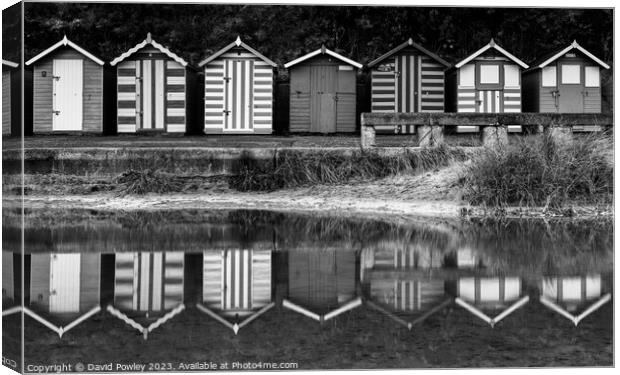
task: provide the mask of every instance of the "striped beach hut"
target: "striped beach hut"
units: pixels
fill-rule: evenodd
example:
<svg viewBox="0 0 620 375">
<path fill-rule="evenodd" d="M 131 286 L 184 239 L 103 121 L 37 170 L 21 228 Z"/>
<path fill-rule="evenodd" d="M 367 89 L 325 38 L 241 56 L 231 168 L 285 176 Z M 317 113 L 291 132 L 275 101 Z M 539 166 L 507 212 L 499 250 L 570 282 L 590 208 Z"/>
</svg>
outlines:
<svg viewBox="0 0 620 375">
<path fill-rule="evenodd" d="M 116 253 L 115 261 L 114 306 L 124 312 L 128 312 L 151 316 L 157 316 L 165 313 L 183 304 L 184 296 L 184 252 L 130 252 L 128 253 Z"/>
<path fill-rule="evenodd" d="M 320 49 L 289 62 L 284 65 L 290 72 L 290 110 L 289 132 L 297 132 L 327 133 L 344 132 L 354 132 L 356 128 L 356 72 L 362 65 L 322 46 Z"/>
<path fill-rule="evenodd" d="M 185 133 L 187 129 L 187 120 L 190 108 L 189 101 L 188 88 L 193 72 L 186 61 L 162 45 L 153 40 L 149 32 L 145 39 L 113 60 L 110 65 L 117 67 L 117 132 L 123 133 L 150 132 Z"/>
<path fill-rule="evenodd" d="M 447 62 L 410 39 L 403 43 L 368 64 L 371 71 L 371 112 L 405 112 L 409 113 L 428 112 L 444 112 L 444 71 L 451 65 Z M 413 126 L 399 131 L 405 133 L 414 131 Z"/>
<path fill-rule="evenodd" d="M 474 53 L 457 63 L 447 73 L 446 83 L 448 94 L 446 106 L 448 111 L 454 112 L 485 113 L 498 113 L 521 112 L 521 73 L 523 69 L 527 69 L 528 65 L 498 45 L 492 38 L 489 43 Z"/>
<path fill-rule="evenodd" d="M 11 135 L 13 129 L 17 130 L 19 127 L 20 118 L 19 114 L 21 111 L 19 98 L 21 97 L 21 93 L 19 93 L 19 76 L 17 68 L 19 64 L 3 59 L 2 62 L 2 135 Z M 18 134 L 15 130 L 13 132 L 16 136 Z"/>
<path fill-rule="evenodd" d="M 273 305 L 272 300 L 272 257 L 271 250 L 239 250 L 207 251 L 203 252 L 203 307 L 209 310 L 210 315 L 216 314 L 225 320 L 218 319 L 226 325 L 232 327 L 235 332 L 246 322 L 257 317 Z"/>
<path fill-rule="evenodd" d="M 199 67 L 204 68 L 205 82 L 205 98 L 204 105 L 205 109 L 204 128 L 205 133 L 210 134 L 230 133 L 235 134 L 271 134 L 273 130 L 273 107 L 274 69 L 278 65 L 261 54 L 238 38 L 236 40 L 199 63 Z"/>
<path fill-rule="evenodd" d="M 598 58 L 574 41 L 569 46 L 545 56 L 532 64 L 531 68 L 527 69 L 523 74 L 524 106 L 524 111 L 528 112 L 563 113 L 600 113 L 602 105 L 601 92 L 601 68 L 610 70 L 610 66 Z"/>
<path fill-rule="evenodd" d="M 61 318 L 67 316 L 71 317 L 85 312 L 100 305 L 100 291 L 101 255 L 97 253 L 38 253 L 31 255 L 30 280 L 30 306 L 36 311 L 42 311 Z"/>
<path fill-rule="evenodd" d="M 103 129 L 103 61 L 71 41 L 65 36 L 62 40 L 27 61 L 25 65 L 33 67 L 33 133 L 68 132 L 80 132 L 101 133 Z"/>
</svg>

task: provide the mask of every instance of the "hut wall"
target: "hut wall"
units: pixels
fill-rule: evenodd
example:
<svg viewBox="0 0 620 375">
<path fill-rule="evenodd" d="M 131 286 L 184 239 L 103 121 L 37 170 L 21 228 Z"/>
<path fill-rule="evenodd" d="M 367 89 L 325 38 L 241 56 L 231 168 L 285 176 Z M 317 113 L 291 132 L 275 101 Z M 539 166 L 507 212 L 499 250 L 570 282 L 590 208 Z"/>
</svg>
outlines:
<svg viewBox="0 0 620 375">
<path fill-rule="evenodd" d="M 101 255 L 98 253 L 90 253 L 86 254 L 81 254 L 80 271 L 80 311 L 87 311 L 100 304 L 100 289 Z"/>
<path fill-rule="evenodd" d="M 271 134 L 273 129 L 273 100 L 274 74 L 271 66 L 248 51 L 234 49 L 225 53 L 217 59 L 205 65 L 205 132 L 210 134 L 228 132 L 242 132 L 260 134 Z M 236 76 L 231 72 L 226 73 L 226 69 L 232 69 L 231 61 L 249 61 L 253 63 L 247 65 L 247 70 L 244 78 L 240 74 Z M 245 100 L 249 99 L 251 111 L 245 113 L 241 110 L 235 110 L 230 100 L 236 100 L 241 98 L 242 93 L 248 92 Z M 225 74 L 231 78 L 234 85 L 236 78 L 238 83 L 235 89 L 227 92 L 225 81 Z M 245 120 L 233 120 L 232 115 L 237 116 L 237 112 L 244 115 Z M 227 121 L 232 121 L 226 129 L 226 110 L 231 111 Z M 237 95 L 232 95 L 236 90 L 240 90 Z M 244 123 L 248 121 L 249 127 Z M 245 127 L 239 128 L 237 124 Z"/>
<path fill-rule="evenodd" d="M 34 132 L 53 132 L 53 59 L 78 59 L 83 61 L 83 76 L 82 131 L 101 133 L 103 129 L 103 68 L 80 53 L 70 48 L 63 48 L 35 63 L 34 70 L 33 101 L 33 120 Z M 46 77 L 42 76 L 42 71 L 46 71 Z"/>
<path fill-rule="evenodd" d="M 9 135 L 11 132 L 11 108 L 12 110 L 11 101 L 11 70 L 4 68 L 2 72 L 2 135 Z"/>
<path fill-rule="evenodd" d="M 30 276 L 31 274 L 30 287 L 30 304 L 42 308 L 49 306 L 50 288 L 50 254 L 31 254 L 31 269 Z"/>
</svg>

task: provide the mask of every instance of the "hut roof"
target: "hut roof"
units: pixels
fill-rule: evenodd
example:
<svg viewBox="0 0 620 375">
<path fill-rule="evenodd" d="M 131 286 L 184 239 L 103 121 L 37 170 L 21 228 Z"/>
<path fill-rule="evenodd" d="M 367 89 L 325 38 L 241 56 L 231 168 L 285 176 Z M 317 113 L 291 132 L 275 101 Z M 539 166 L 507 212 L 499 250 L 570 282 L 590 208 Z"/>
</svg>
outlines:
<svg viewBox="0 0 620 375">
<path fill-rule="evenodd" d="M 116 58 L 110 63 L 113 66 L 124 60 L 144 47 L 149 44 L 177 62 L 183 66 L 187 66 L 188 64 L 185 60 L 172 52 L 167 48 L 153 40 L 150 33 L 147 33 L 146 39 L 132 48 L 127 51 Z"/>
<path fill-rule="evenodd" d="M 233 48 L 238 47 L 242 47 L 262 60 L 273 67 L 277 67 L 277 64 L 263 55 L 242 41 L 238 35 L 236 40 L 199 63 L 198 66 L 201 67 L 214 60 L 226 52 Z"/>
<path fill-rule="evenodd" d="M 12 61 L 2 59 L 2 64 L 3 66 L 7 66 L 11 68 L 15 68 L 19 66 L 19 64 L 18 63 L 10 62 Z"/>
<path fill-rule="evenodd" d="M 410 38 L 407 41 L 399 45 L 385 54 L 374 60 L 369 63 L 368 66 L 369 68 L 374 66 L 405 48 L 411 46 L 427 55 L 444 66 L 449 67 L 450 65 L 449 63 L 441 58 L 437 55 L 424 48 L 420 45 L 416 43 Z"/>
<path fill-rule="evenodd" d="M 286 69 L 311 58 L 320 54 L 326 54 L 336 58 L 359 69 L 363 66 L 359 63 L 345 57 L 335 52 L 328 49 L 323 45 L 321 48 L 315 51 L 298 58 L 289 62 L 284 65 Z"/>
<path fill-rule="evenodd" d="M 521 66 L 522 68 L 527 69 L 528 65 L 513 55 L 508 52 L 500 46 L 496 44 L 492 38 L 489 43 L 477 51 L 456 64 L 455 65 L 456 68 L 459 68 L 466 64 L 488 50 L 492 48 L 496 50 L 508 58 L 512 61 Z"/>
<path fill-rule="evenodd" d="M 29 60 L 24 64 L 30 65 L 37 61 L 61 47 L 68 46 L 74 49 L 95 62 L 100 65 L 104 65 L 104 62 L 68 39 L 65 34 L 62 40 L 61 40 L 49 48 L 45 50 Z"/>
<path fill-rule="evenodd" d="M 543 68 L 559 58 L 568 52 L 574 49 L 578 50 L 595 62 L 607 70 L 611 67 L 578 44 L 575 39 L 569 46 L 558 51 L 553 52 L 544 56 L 533 63 L 530 70 L 541 68 Z"/>
</svg>

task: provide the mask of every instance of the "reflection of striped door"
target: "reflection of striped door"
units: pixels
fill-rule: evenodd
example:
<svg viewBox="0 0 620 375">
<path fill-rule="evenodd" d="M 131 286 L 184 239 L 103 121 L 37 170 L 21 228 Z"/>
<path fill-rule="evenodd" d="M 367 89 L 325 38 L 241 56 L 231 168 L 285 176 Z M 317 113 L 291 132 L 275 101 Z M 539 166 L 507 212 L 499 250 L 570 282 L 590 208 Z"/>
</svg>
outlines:
<svg viewBox="0 0 620 375">
<path fill-rule="evenodd" d="M 50 291 L 49 304 L 51 313 L 76 312 L 80 311 L 80 254 L 52 254 L 50 266 Z"/>
<path fill-rule="evenodd" d="M 392 301 L 394 309 L 398 311 L 413 311 L 422 310 L 423 306 L 430 302 L 431 303 L 444 295 L 444 280 L 429 280 L 427 281 L 394 281 Z"/>
<path fill-rule="evenodd" d="M 483 113 L 499 113 L 503 112 L 502 103 L 502 92 L 499 90 L 484 90 L 477 92 L 476 108 L 476 112 Z"/>
<path fill-rule="evenodd" d="M 217 252 L 204 252 L 203 299 L 208 308 L 221 311 L 227 315 L 245 315 L 268 304 L 271 300 L 271 251 L 234 250 Z"/>
<path fill-rule="evenodd" d="M 184 256 L 183 252 L 160 252 L 150 253 L 145 252 L 141 253 L 117 253 L 115 263 L 115 287 L 114 304 L 121 308 L 138 311 L 160 311 L 174 308 L 183 302 Z"/>
<path fill-rule="evenodd" d="M 141 89 L 142 93 L 141 97 L 142 129 L 164 129 L 164 64 L 165 60 L 143 60 L 136 65 L 136 72 L 141 78 Z"/>
<path fill-rule="evenodd" d="M 419 69 L 416 59 L 416 56 L 403 54 L 405 55 L 400 55 L 395 58 L 396 90 L 395 102 L 396 104 L 396 112 L 418 112 L 417 103 L 417 83 L 416 74 Z"/>
<path fill-rule="evenodd" d="M 502 304 L 518 299 L 521 293 L 521 282 L 520 278 L 514 277 L 495 277 L 493 278 L 465 277 L 458 280 L 458 296 L 466 300 L 476 303 L 497 303 Z"/>
<path fill-rule="evenodd" d="M 224 88 L 225 94 L 224 117 L 224 131 L 253 131 L 253 113 L 252 109 L 254 65 L 254 60 L 225 60 L 225 67 L 224 78 L 225 84 Z"/>
</svg>

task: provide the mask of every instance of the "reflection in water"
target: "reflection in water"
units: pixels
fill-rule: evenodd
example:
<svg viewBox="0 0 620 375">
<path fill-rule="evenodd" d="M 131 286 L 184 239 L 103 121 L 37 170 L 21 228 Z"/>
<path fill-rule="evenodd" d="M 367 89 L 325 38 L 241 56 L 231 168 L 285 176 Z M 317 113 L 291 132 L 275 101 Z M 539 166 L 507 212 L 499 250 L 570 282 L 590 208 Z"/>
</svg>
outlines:
<svg viewBox="0 0 620 375">
<path fill-rule="evenodd" d="M 134 327 L 147 340 L 158 328 L 174 322 L 182 325 L 184 320 L 177 316 L 187 309 L 198 313 L 202 322 L 215 322 L 233 331 L 234 335 L 244 335 L 244 327 L 265 322 L 277 329 L 276 317 L 293 313 L 309 325 L 324 326 L 326 322 L 355 313 L 371 318 L 376 311 L 388 318 L 385 324 L 410 330 L 418 329 L 441 311 L 458 310 L 472 316 L 468 324 L 495 327 L 520 313 L 527 325 L 528 315 L 548 311 L 549 324 L 560 324 L 566 318 L 576 325 L 610 301 L 612 294 L 612 252 L 607 228 L 595 227 L 570 250 L 553 244 L 567 240 L 574 232 L 561 225 L 540 231 L 539 224 L 509 224 L 493 234 L 492 228 L 460 223 L 437 223 L 402 226 L 378 222 L 370 223 L 240 211 L 229 213 L 196 214 L 172 219 L 147 213 L 134 219 L 95 215 L 88 221 L 84 217 L 58 225 L 45 218 L 46 213 L 34 213 L 30 218 L 32 226 L 26 228 L 27 245 L 25 259 L 25 313 L 61 337 L 76 326 L 92 324 L 104 314 L 121 320 L 127 333 Z M 3 312 L 14 312 L 17 274 L 21 273 L 14 253 L 4 250 L 3 255 Z M 3 238 L 4 249 L 15 248 L 15 241 Z M 176 331 L 164 331 L 160 328 L 158 335 L 174 335 Z"/>
</svg>

